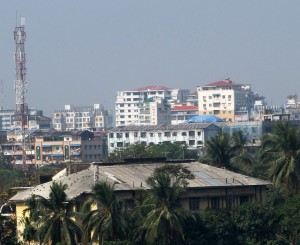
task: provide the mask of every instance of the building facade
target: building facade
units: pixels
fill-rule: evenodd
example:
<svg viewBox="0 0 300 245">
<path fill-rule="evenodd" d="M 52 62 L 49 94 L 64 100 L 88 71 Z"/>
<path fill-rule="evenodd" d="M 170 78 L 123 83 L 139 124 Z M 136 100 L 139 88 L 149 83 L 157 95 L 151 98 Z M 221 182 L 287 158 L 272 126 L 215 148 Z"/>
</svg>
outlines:
<svg viewBox="0 0 300 245">
<path fill-rule="evenodd" d="M 113 125 L 113 118 L 110 111 L 106 110 L 99 104 L 95 104 L 92 106 L 79 106 L 65 105 L 65 109 L 61 110 L 54 111 L 52 120 L 53 124 L 53 128 L 59 131 L 85 130 L 94 130 L 96 131 L 111 128 Z"/>
<path fill-rule="evenodd" d="M 120 126 L 113 129 L 108 132 L 108 152 L 110 153 L 117 149 L 121 149 L 127 146 L 135 144 L 142 144 L 147 145 L 152 144 L 158 144 L 166 141 L 173 142 L 179 141 L 180 142 L 185 142 L 189 148 L 196 149 L 203 146 L 207 138 L 213 137 L 221 131 L 221 127 L 214 124 L 196 123 L 190 123 L 192 124 L 185 123 L 187 124 L 173 125 L 169 124 L 150 126 Z"/>
<path fill-rule="evenodd" d="M 28 111 L 26 128 L 29 130 L 48 129 L 50 129 L 51 125 L 51 119 L 43 115 L 43 110 L 29 109 Z M 7 130 L 7 131 L 15 129 L 22 128 L 21 122 L 15 120 L 16 111 L 14 110 L 0 108 L 0 124 L 1 130 Z"/>
<path fill-rule="evenodd" d="M 135 125 L 142 125 L 141 120 L 145 122 L 145 117 L 140 113 L 144 110 L 140 108 L 143 107 L 144 102 L 152 98 L 160 98 L 170 103 L 173 101 L 185 100 L 186 102 L 188 95 L 188 90 L 172 89 L 165 87 L 156 85 L 158 86 L 148 86 L 130 90 L 124 91 L 118 91 L 117 95 L 117 99 L 115 103 L 115 112 L 116 126 Z M 155 121 L 153 121 L 148 124 L 151 124 Z"/>
<path fill-rule="evenodd" d="M 198 106 L 192 105 L 175 105 L 175 106 L 171 108 L 171 124 L 175 125 L 183 123 L 188 120 L 198 115 Z"/>
<path fill-rule="evenodd" d="M 227 121 L 245 121 L 249 120 L 249 114 L 254 105 L 255 100 L 259 96 L 251 91 L 251 86 L 247 84 L 236 84 L 228 79 L 224 80 L 197 87 L 198 96 L 198 100 L 199 114 L 210 115 L 214 115 L 219 117 Z"/>
</svg>

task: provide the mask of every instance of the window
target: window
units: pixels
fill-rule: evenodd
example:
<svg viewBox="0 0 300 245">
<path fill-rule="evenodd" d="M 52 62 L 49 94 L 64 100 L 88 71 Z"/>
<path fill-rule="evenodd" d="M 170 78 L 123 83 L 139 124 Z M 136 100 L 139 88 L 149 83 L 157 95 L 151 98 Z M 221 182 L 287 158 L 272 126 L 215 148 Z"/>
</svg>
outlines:
<svg viewBox="0 0 300 245">
<path fill-rule="evenodd" d="M 166 137 L 170 137 L 171 135 L 171 133 L 169 132 L 165 132 L 164 135 Z"/>
<path fill-rule="evenodd" d="M 249 197 L 247 196 L 240 196 L 240 204 L 242 204 L 249 201 Z"/>
<path fill-rule="evenodd" d="M 194 137 L 195 135 L 195 131 L 189 131 L 189 135 L 190 137 Z"/>
<path fill-rule="evenodd" d="M 172 135 L 173 136 L 177 136 L 177 132 L 173 132 Z"/>
<path fill-rule="evenodd" d="M 189 146 L 194 146 L 195 144 L 195 140 L 189 140 Z"/>
<path fill-rule="evenodd" d="M 146 138 L 146 132 L 141 132 L 141 138 Z"/>
<path fill-rule="evenodd" d="M 189 209 L 192 211 L 199 210 L 199 199 L 197 198 L 190 198 L 189 201 Z"/>
<path fill-rule="evenodd" d="M 138 137 L 138 132 L 134 132 L 134 137 Z"/>
<path fill-rule="evenodd" d="M 227 209 L 232 209 L 233 205 L 233 198 L 230 196 L 228 196 L 227 201 Z"/>
<path fill-rule="evenodd" d="M 123 142 L 117 142 L 117 147 L 123 147 Z"/>
<path fill-rule="evenodd" d="M 155 135 L 152 133 L 150 133 L 150 137 L 153 137 Z"/>
<path fill-rule="evenodd" d="M 201 131 L 198 131 L 197 134 L 199 136 L 201 136 Z"/>
<path fill-rule="evenodd" d="M 117 133 L 116 137 L 117 135 L 117 138 L 122 138 L 122 133 Z"/>
<path fill-rule="evenodd" d="M 127 133 L 129 132 L 125 133 L 125 137 L 128 138 L 129 138 L 129 133 Z"/>
<path fill-rule="evenodd" d="M 218 197 L 212 197 L 211 200 L 211 207 L 212 209 L 216 209 L 220 208 L 220 198 Z"/>
<path fill-rule="evenodd" d="M 186 132 L 182 132 L 182 136 L 186 136 L 188 134 Z"/>
</svg>

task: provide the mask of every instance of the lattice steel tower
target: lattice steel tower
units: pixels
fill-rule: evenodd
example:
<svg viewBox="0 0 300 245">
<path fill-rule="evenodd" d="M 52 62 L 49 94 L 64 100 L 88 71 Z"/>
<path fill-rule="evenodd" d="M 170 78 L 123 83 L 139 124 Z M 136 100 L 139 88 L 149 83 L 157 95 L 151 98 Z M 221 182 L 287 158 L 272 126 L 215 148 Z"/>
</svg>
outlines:
<svg viewBox="0 0 300 245">
<path fill-rule="evenodd" d="M 21 24 L 15 28 L 14 34 L 14 38 L 16 46 L 15 56 L 16 72 L 15 88 L 16 100 L 15 126 L 16 128 L 20 127 L 22 131 L 22 163 L 26 165 L 26 158 L 27 160 L 26 151 L 26 131 L 28 119 L 27 91 L 26 68 L 25 63 L 26 65 L 25 42 L 26 37 L 25 28 L 25 18 L 21 16 Z"/>
</svg>

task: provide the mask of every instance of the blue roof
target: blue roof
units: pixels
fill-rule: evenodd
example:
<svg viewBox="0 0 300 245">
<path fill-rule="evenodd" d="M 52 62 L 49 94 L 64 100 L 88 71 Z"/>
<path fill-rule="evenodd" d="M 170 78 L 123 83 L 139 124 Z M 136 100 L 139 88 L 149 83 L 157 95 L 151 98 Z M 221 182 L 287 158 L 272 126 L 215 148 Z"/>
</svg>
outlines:
<svg viewBox="0 0 300 245">
<path fill-rule="evenodd" d="M 220 118 L 213 115 L 198 115 L 196 116 L 195 116 L 190 119 L 185 121 L 185 123 L 199 123 L 203 122 L 201 123 L 216 122 L 223 122 L 224 120 Z"/>
</svg>

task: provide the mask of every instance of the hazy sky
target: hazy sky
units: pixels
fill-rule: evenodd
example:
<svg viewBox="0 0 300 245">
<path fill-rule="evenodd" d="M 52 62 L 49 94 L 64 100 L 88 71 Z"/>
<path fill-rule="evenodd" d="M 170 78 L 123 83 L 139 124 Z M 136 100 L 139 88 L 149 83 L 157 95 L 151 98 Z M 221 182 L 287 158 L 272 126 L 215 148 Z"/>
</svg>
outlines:
<svg viewBox="0 0 300 245">
<path fill-rule="evenodd" d="M 43 110 L 49 117 L 54 110 L 63 108 L 65 104 L 82 105 L 102 104 L 109 109 L 113 109 L 118 90 L 126 90 L 148 85 L 159 85 L 175 88 L 184 88 L 195 90 L 197 86 L 228 78 L 237 83 L 251 83 L 253 90 L 266 97 L 269 104 L 284 103 L 288 95 L 300 93 L 300 1 L 254 0 L 250 1 L 232 0 L 191 0 L 187 1 L 167 0 L 113 0 L 108 1 L 94 0 L 0 0 L 0 79 L 3 85 L 3 89 L 1 101 L 6 109 L 15 109 L 14 83 L 15 75 L 13 31 L 16 25 L 16 14 L 26 17 L 26 39 L 28 95 L 28 106 Z"/>
</svg>

